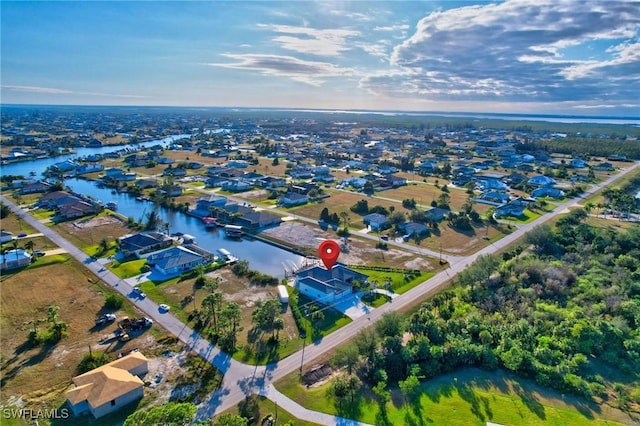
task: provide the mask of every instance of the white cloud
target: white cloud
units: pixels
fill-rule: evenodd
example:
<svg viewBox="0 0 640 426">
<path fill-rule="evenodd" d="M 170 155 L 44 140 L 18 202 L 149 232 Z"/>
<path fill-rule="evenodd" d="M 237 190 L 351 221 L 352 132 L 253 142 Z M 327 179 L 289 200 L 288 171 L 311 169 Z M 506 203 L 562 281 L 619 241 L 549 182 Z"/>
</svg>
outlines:
<svg viewBox="0 0 640 426">
<path fill-rule="evenodd" d="M 96 92 L 76 91 L 61 89 L 33 86 L 11 85 L 1 85 L 0 88 L 4 90 L 29 93 L 50 94 L 62 94 L 66 95 L 70 94 L 74 95 L 107 97 L 124 98 L 132 98 L 137 99 L 148 98 L 144 96 L 125 94 L 116 94 Z"/>
<path fill-rule="evenodd" d="M 2 85 L 0 87 L 4 90 L 23 92 L 33 93 L 50 94 L 68 94 L 73 93 L 72 91 L 60 89 L 32 86 L 10 85 Z"/>
<path fill-rule="evenodd" d="M 377 26 L 373 28 L 373 31 L 390 32 L 400 31 L 404 31 L 409 30 L 410 26 L 406 24 L 395 24 L 397 25 L 383 26 Z"/>
<path fill-rule="evenodd" d="M 305 27 L 281 25 L 270 25 L 260 24 L 259 27 L 268 29 L 283 35 L 280 35 L 272 39 L 283 48 L 301 53 L 323 56 L 338 56 L 351 49 L 347 42 L 347 38 L 360 35 L 360 32 L 346 29 L 317 29 Z"/>
<path fill-rule="evenodd" d="M 469 6 L 431 13 L 418 22 L 415 33 L 392 50 L 390 71 L 370 75 L 362 79 L 361 86 L 374 93 L 400 97 L 412 96 L 440 100 L 476 100 L 550 102 L 566 100 L 612 103 L 612 99 L 622 101 L 637 98 L 640 79 L 640 45 L 637 39 L 640 26 L 640 4 L 618 1 L 576 3 L 571 0 L 542 0 L 536 1 L 514 0 L 501 3 Z M 611 40 L 613 45 L 608 51 L 607 59 L 577 59 L 565 55 L 564 49 L 580 49 L 583 44 L 599 40 Z"/>
<path fill-rule="evenodd" d="M 259 54 L 234 54 L 228 53 L 222 55 L 237 61 L 233 63 L 212 63 L 207 65 L 218 67 L 245 70 L 256 71 L 266 75 L 290 78 L 294 80 L 315 86 L 319 86 L 324 82 L 323 78 L 343 76 L 351 76 L 355 74 L 354 70 L 349 68 L 342 68 L 326 62 L 308 61 L 303 60 L 290 56 L 271 55 Z"/>
</svg>

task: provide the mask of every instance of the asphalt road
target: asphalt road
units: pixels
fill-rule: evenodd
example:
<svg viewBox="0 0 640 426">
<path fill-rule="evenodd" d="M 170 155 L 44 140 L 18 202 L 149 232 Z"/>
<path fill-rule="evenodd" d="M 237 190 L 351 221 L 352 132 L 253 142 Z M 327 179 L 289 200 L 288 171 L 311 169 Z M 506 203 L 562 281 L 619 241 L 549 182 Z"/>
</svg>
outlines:
<svg viewBox="0 0 640 426">
<path fill-rule="evenodd" d="M 168 313 L 160 313 L 157 304 L 149 299 L 131 299 L 132 286 L 106 269 L 98 262 L 94 261 L 67 240 L 29 215 L 4 196 L 1 200 L 33 227 L 81 262 L 97 276 L 129 299 L 149 317 L 175 335 L 190 348 L 225 373 L 221 389 L 213 394 L 211 398 L 199 407 L 198 418 L 207 418 L 219 413 L 237 404 L 250 394 L 259 393 L 275 401 L 298 418 L 322 424 L 354 425 L 359 423 L 322 413 L 314 412 L 305 409 L 275 390 L 271 383 L 302 367 L 312 363 L 323 354 L 348 341 L 360 331 L 368 327 L 386 313 L 412 305 L 417 300 L 422 300 L 430 292 L 438 289 L 482 255 L 493 253 L 511 244 L 533 228 L 551 219 L 603 187 L 610 185 L 613 181 L 639 167 L 640 163 L 635 163 L 630 167 L 621 171 L 589 189 L 579 197 L 561 204 L 552 211 L 529 223 L 518 226 L 515 231 L 472 255 L 464 258 L 458 257 L 449 258 L 449 267 L 405 293 L 394 298 L 393 302 L 371 310 L 370 315 L 358 318 L 320 341 L 309 343 L 303 349 L 276 363 L 265 366 L 254 366 L 243 364 L 234 360 L 201 337 L 193 330 Z"/>
</svg>

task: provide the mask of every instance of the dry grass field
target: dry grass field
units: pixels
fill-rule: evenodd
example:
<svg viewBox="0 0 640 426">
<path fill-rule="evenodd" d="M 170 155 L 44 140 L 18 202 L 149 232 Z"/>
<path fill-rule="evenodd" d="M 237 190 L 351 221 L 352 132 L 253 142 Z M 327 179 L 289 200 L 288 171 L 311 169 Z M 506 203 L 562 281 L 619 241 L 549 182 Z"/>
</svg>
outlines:
<svg viewBox="0 0 640 426">
<path fill-rule="evenodd" d="M 20 395 L 27 404 L 53 403 L 51 409 L 63 401 L 63 393 L 77 374 L 77 367 L 84 353 L 88 352 L 90 346 L 93 351 L 106 351 L 113 360 L 118 353 L 136 348 L 144 349 L 155 346 L 155 339 L 149 331 L 125 343 L 119 342 L 103 345 L 97 343 L 101 336 L 111 333 L 115 328 L 114 323 L 97 329 L 93 318 L 107 311 L 103 310 L 107 289 L 100 284 L 94 283 L 95 277 L 76 261 L 63 255 L 58 255 L 62 262 L 39 267 L 35 264 L 28 268 L 2 277 L 0 300 L 2 308 L 0 319 L 0 332 L 2 363 L 2 404 L 12 403 Z M 68 335 L 55 345 L 30 346 L 27 338 L 31 326 L 24 322 L 46 318 L 48 306 L 60 306 L 59 319 L 68 324 Z M 125 302 L 125 310 L 115 312 L 118 317 L 124 314 L 142 316 L 132 306 Z M 39 329 L 46 329 L 47 324 L 39 324 Z"/>
</svg>

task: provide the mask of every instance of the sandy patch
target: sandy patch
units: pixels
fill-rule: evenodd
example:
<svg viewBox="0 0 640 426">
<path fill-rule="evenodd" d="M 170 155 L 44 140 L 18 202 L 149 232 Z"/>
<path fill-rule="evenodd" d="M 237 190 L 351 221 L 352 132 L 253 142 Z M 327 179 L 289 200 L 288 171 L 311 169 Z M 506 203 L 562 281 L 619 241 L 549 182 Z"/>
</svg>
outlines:
<svg viewBox="0 0 640 426">
<path fill-rule="evenodd" d="M 84 229 L 115 224 L 122 225 L 122 220 L 115 216 L 98 216 L 91 218 L 73 222 L 72 226 L 78 229 Z"/>
</svg>

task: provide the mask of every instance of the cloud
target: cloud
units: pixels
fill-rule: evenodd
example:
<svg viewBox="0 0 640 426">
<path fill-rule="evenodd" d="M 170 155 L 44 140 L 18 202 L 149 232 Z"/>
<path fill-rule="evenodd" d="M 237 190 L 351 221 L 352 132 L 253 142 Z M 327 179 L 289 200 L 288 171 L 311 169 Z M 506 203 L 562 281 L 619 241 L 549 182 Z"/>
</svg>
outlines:
<svg viewBox="0 0 640 426">
<path fill-rule="evenodd" d="M 259 27 L 271 30 L 277 33 L 282 34 L 272 39 L 282 48 L 296 52 L 321 56 L 338 56 L 351 48 L 347 43 L 347 38 L 360 35 L 360 32 L 347 29 L 317 29 L 304 27 L 281 25 L 273 25 L 259 24 Z"/>
<path fill-rule="evenodd" d="M 68 94 L 73 93 L 72 91 L 60 89 L 41 87 L 31 86 L 9 85 L 1 85 L 0 88 L 4 90 L 23 92 L 33 93 L 50 94 Z"/>
<path fill-rule="evenodd" d="M 373 31 L 386 32 L 404 31 L 409 30 L 410 26 L 406 24 L 395 24 L 397 25 L 383 26 L 377 26 L 373 28 Z"/>
<path fill-rule="evenodd" d="M 303 60 L 290 56 L 271 55 L 261 54 L 234 54 L 229 53 L 221 55 L 236 60 L 234 63 L 211 63 L 206 65 L 225 68 L 256 71 L 271 76 L 285 77 L 314 86 L 319 86 L 325 81 L 321 78 L 355 75 L 354 70 L 349 68 L 342 68 L 326 62 L 308 61 Z"/>
<path fill-rule="evenodd" d="M 41 87 L 35 86 L 9 85 L 1 85 L 0 88 L 3 90 L 31 93 L 48 94 L 67 94 L 89 96 L 111 97 L 120 98 L 130 98 L 139 99 L 148 98 L 145 96 L 122 94 L 115 94 L 95 92 L 75 91 L 63 89 Z"/>
<path fill-rule="evenodd" d="M 548 102 L 572 100 L 608 104 L 614 99 L 623 100 L 639 95 L 630 92 L 640 84 L 640 45 L 637 40 L 640 24 L 640 9 L 637 3 L 612 1 L 604 2 L 577 2 L 570 0 L 544 0 L 534 1 L 515 0 L 502 3 L 470 6 L 431 13 L 418 22 L 415 33 L 394 48 L 391 58 L 392 69 L 367 76 L 359 84 L 371 92 L 399 97 L 415 96 L 435 100 L 478 100 Z M 604 57 L 585 59 L 576 54 L 586 43 L 605 40 L 611 44 Z"/>
</svg>

